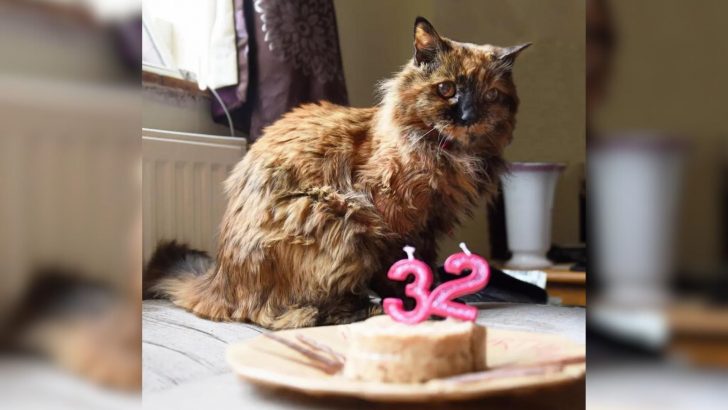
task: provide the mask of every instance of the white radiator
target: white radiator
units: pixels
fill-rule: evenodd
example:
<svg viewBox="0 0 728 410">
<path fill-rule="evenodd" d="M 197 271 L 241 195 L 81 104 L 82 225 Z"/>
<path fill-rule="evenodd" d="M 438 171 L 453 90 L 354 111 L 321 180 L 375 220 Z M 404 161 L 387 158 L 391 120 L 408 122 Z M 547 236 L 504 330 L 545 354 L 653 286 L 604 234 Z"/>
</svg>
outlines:
<svg viewBox="0 0 728 410">
<path fill-rule="evenodd" d="M 226 204 L 222 184 L 234 166 L 240 161 L 246 150 L 246 143 L 244 139 L 148 129 L 143 129 L 142 136 L 143 170 L 142 212 L 143 218 L 143 246 L 144 262 L 148 260 L 160 240 L 176 240 L 214 255 L 217 232 Z"/>
</svg>

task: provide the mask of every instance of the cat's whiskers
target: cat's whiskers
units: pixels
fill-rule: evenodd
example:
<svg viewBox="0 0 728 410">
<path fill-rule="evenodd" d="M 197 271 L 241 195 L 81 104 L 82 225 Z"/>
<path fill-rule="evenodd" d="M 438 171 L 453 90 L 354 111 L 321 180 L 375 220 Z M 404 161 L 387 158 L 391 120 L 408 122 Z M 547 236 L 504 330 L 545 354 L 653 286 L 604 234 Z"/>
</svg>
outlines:
<svg viewBox="0 0 728 410">
<path fill-rule="evenodd" d="M 436 127 L 434 127 L 428 131 L 421 136 L 416 138 L 413 142 L 413 144 L 415 144 L 419 143 L 423 139 L 430 133 L 435 130 L 436 130 Z"/>
<path fill-rule="evenodd" d="M 447 140 L 447 136 L 446 134 L 444 138 L 442 138 L 443 136 L 442 131 L 439 131 L 438 138 L 438 149 L 437 151 L 438 155 L 441 153 L 442 149 L 442 143 L 446 138 Z"/>
</svg>

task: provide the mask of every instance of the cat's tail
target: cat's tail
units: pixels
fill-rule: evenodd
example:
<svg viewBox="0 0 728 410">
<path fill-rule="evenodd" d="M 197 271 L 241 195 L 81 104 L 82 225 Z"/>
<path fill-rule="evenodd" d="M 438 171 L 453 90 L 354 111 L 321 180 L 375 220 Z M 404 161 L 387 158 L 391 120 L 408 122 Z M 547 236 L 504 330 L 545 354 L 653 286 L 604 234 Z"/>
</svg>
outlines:
<svg viewBox="0 0 728 410">
<path fill-rule="evenodd" d="M 229 310 L 220 295 L 216 295 L 209 283 L 215 267 L 214 260 L 204 252 L 192 249 L 175 241 L 160 242 L 144 271 L 143 278 L 143 299 L 153 299 L 157 298 L 168 299 L 177 305 L 204 317 L 215 320 L 228 320 Z"/>
<path fill-rule="evenodd" d="M 188 282 L 192 279 L 203 275 L 214 266 L 214 261 L 207 253 L 189 248 L 186 244 L 180 244 L 175 241 L 161 241 L 143 271 L 143 299 L 170 298 L 169 283 L 178 282 Z"/>
<path fill-rule="evenodd" d="M 319 310 L 311 306 L 292 306 L 285 310 L 277 309 L 275 305 L 266 304 L 248 309 L 244 303 L 238 305 L 239 309 L 232 309 L 226 301 L 226 296 L 220 283 L 215 280 L 215 261 L 204 252 L 194 250 L 183 244 L 172 242 L 160 242 L 144 270 L 143 279 L 143 299 L 168 299 L 173 303 L 204 318 L 221 321 L 233 320 L 238 321 L 249 321 L 270 329 L 283 329 L 316 325 Z"/>
</svg>

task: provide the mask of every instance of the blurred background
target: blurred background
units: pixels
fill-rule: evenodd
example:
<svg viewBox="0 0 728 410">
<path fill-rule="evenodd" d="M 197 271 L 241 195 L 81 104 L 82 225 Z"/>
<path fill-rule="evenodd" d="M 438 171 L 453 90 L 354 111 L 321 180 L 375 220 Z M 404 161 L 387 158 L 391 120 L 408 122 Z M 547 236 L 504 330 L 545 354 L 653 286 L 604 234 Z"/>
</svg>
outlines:
<svg viewBox="0 0 728 410">
<path fill-rule="evenodd" d="M 140 2 L 88 1 L 4 1 L 0 3 L 0 184 L 0 357 L 0 394 L 3 408 L 115 409 L 136 408 L 140 400 L 141 370 L 140 327 L 141 255 L 140 165 L 141 147 L 139 138 L 141 101 L 138 93 L 140 54 Z"/>
<path fill-rule="evenodd" d="M 728 296 L 726 200 L 726 125 L 724 120 L 728 82 L 723 75 L 728 67 L 726 29 L 721 17 L 728 10 L 722 2 L 587 0 L 587 90 L 589 250 L 588 364 L 587 401 L 590 408 L 721 408 L 725 406 L 728 359 Z"/>
</svg>

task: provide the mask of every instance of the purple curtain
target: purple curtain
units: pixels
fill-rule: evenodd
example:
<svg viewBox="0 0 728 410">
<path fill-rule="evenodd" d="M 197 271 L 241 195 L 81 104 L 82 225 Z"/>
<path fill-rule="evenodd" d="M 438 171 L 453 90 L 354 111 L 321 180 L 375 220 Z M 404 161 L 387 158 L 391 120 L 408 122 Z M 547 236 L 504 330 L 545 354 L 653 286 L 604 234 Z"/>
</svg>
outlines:
<svg viewBox="0 0 728 410">
<path fill-rule="evenodd" d="M 263 128 L 272 123 L 293 108 L 303 103 L 324 100 L 339 104 L 348 104 L 333 4 L 332 0 L 234 0 L 239 72 L 239 83 L 235 86 L 222 88 L 217 90 L 231 115 L 235 128 L 248 133 L 252 143 L 260 136 Z M 227 124 L 223 109 L 217 101 L 213 100 L 212 112 L 215 121 Z"/>
</svg>

